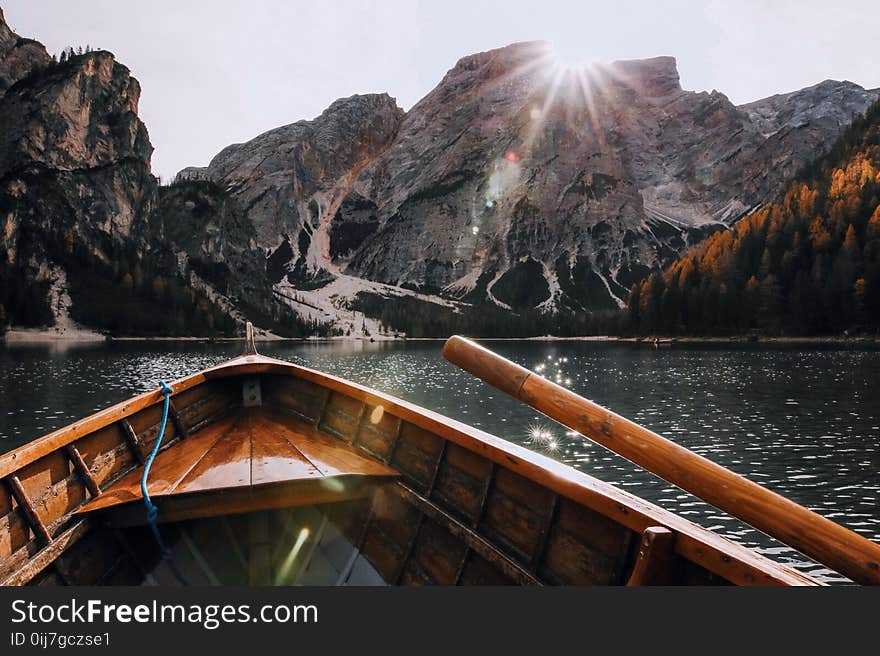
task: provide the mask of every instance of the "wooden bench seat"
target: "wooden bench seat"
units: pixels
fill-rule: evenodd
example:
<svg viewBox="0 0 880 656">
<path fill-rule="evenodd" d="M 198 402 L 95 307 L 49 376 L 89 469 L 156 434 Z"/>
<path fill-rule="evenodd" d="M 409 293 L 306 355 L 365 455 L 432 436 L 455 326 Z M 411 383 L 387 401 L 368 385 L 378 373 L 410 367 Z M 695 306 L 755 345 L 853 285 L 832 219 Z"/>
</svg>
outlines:
<svg viewBox="0 0 880 656">
<path fill-rule="evenodd" d="M 320 432 L 314 427 L 285 414 L 264 408 L 245 408 L 234 416 L 223 418 L 180 441 L 157 455 L 149 474 L 148 491 L 159 509 L 159 521 L 170 521 L 228 513 L 234 508 L 239 512 L 348 499 L 361 494 L 367 487 L 363 483 L 396 476 L 397 472 L 344 442 Z M 116 524 L 145 523 L 140 485 L 143 467 L 138 467 L 79 509 L 78 515 L 119 508 L 127 512 L 113 514 Z"/>
</svg>

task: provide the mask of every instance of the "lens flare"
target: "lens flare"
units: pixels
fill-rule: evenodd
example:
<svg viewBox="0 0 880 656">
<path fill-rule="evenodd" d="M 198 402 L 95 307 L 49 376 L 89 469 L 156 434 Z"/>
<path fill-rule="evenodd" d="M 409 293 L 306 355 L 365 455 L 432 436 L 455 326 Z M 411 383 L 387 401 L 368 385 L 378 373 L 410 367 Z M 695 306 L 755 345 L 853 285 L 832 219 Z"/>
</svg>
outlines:
<svg viewBox="0 0 880 656">
<path fill-rule="evenodd" d="M 280 585 L 284 583 L 290 574 L 297 557 L 310 534 L 310 529 L 304 526 L 299 532 L 293 545 L 284 560 L 276 575 L 275 584 Z"/>
</svg>

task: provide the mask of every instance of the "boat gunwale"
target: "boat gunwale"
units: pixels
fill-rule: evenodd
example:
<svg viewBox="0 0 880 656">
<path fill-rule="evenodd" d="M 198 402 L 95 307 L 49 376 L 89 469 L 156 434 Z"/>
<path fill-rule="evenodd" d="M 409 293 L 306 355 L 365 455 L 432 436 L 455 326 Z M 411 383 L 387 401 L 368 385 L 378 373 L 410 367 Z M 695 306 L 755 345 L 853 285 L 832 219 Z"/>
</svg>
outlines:
<svg viewBox="0 0 880 656">
<path fill-rule="evenodd" d="M 253 374 L 291 375 L 371 405 L 382 405 L 387 412 L 482 456 L 578 504 L 589 508 L 638 533 L 652 526 L 664 526 L 676 531 L 675 551 L 681 556 L 734 583 L 766 585 L 825 585 L 817 580 L 779 563 L 624 490 L 541 454 L 428 409 L 357 383 L 299 365 L 261 355 L 242 355 L 172 382 L 173 396 L 216 378 Z M 162 391 L 158 387 L 125 400 L 47 434 L 0 456 L 0 478 L 4 478 L 83 437 L 163 401 Z"/>
</svg>

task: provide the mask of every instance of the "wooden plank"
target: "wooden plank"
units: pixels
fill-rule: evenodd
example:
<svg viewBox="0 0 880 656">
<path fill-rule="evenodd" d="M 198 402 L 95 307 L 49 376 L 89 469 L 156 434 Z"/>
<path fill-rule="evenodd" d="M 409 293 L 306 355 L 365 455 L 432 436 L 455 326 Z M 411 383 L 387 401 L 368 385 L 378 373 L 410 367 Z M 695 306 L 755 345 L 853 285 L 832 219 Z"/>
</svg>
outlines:
<svg viewBox="0 0 880 656">
<path fill-rule="evenodd" d="M 394 443 L 397 437 L 400 420 L 392 415 L 384 412 L 383 405 L 371 407 L 365 405 L 367 410 L 355 440 L 355 444 L 380 460 L 387 463 Z"/>
<path fill-rule="evenodd" d="M 24 494 L 44 525 L 51 530 L 52 525 L 58 522 L 72 510 L 82 504 L 88 497 L 87 491 L 63 449 L 46 455 L 38 461 L 20 469 L 15 475 L 20 482 Z"/>
<path fill-rule="evenodd" d="M 145 409 L 127 419 L 138 439 L 139 446 L 145 455 L 150 453 L 161 428 L 163 411 L 162 405 L 157 405 Z M 173 422 L 167 420 L 162 444 L 166 445 L 172 441 L 176 435 Z"/>
<path fill-rule="evenodd" d="M 74 466 L 74 468 L 92 497 L 96 497 L 101 494 L 101 490 L 97 482 L 85 463 L 79 451 L 73 444 L 69 444 L 65 448 L 66 453 Z"/>
<path fill-rule="evenodd" d="M 249 418 L 245 412 L 237 418 L 231 428 L 224 432 L 222 436 L 212 444 L 194 466 L 171 488 L 165 491 L 165 495 L 178 494 L 245 486 L 251 486 L 251 440 Z M 175 453 L 168 453 L 173 457 Z"/>
<path fill-rule="evenodd" d="M 215 443 L 232 427 L 234 419 L 229 417 L 177 444 L 171 449 L 160 452 L 155 459 L 149 475 L 148 488 L 151 496 L 159 497 L 174 490 L 178 484 L 198 463 Z M 94 498 L 76 512 L 83 513 L 142 499 L 140 484 L 143 470 L 139 468 L 129 473 L 107 488 L 100 497 Z"/>
<path fill-rule="evenodd" d="M 177 436 L 178 434 L 183 440 L 189 436 L 189 432 L 176 408 L 174 403 L 169 400 L 169 414 L 172 420 Z"/>
<path fill-rule="evenodd" d="M 356 549 L 362 542 L 367 523 L 372 513 L 374 499 L 370 499 L 361 499 L 351 502 L 340 503 L 325 507 L 321 510 L 343 537 Z"/>
<path fill-rule="evenodd" d="M 546 580 L 568 585 L 618 585 L 625 582 L 624 571 L 631 552 L 632 540 L 636 533 L 600 514 L 562 498 L 558 503 L 555 518 L 549 531 L 537 571 Z"/>
<path fill-rule="evenodd" d="M 430 498 L 446 509 L 463 519 L 469 524 L 473 524 L 475 517 L 481 513 L 487 478 L 492 466 L 490 461 L 455 444 L 447 442 L 445 456 L 431 493 Z"/>
<path fill-rule="evenodd" d="M 364 551 L 369 556 L 369 544 L 374 541 L 376 534 L 380 536 L 383 542 L 392 545 L 395 551 L 395 557 L 394 566 L 383 570 L 387 573 L 387 581 L 393 584 L 421 524 L 423 516 L 414 506 L 405 502 L 400 496 L 385 489 L 379 489 L 372 503 L 370 522 L 367 526 L 367 534 L 364 538 Z"/>
<path fill-rule="evenodd" d="M 378 573 L 384 582 L 390 585 L 394 583 L 404 562 L 405 554 L 405 545 L 401 545 L 390 540 L 389 537 L 373 526 L 367 533 L 361 551 L 364 557 Z"/>
<path fill-rule="evenodd" d="M 43 545 L 49 544 L 52 540 L 51 536 L 42 521 L 37 514 L 30 500 L 27 496 L 18 477 L 14 474 L 6 477 L 6 482 L 10 492 L 22 510 L 31 529 L 37 538 L 41 541 Z"/>
<path fill-rule="evenodd" d="M 440 451 L 437 455 L 426 490 L 426 496 L 429 496 L 433 490 L 436 483 L 437 477 L 447 449 L 448 441 L 444 440 L 443 439 Z"/>
<path fill-rule="evenodd" d="M 288 376 L 269 375 L 263 377 L 264 399 L 264 405 L 272 405 L 299 417 L 308 423 L 315 425 L 323 420 L 324 411 L 333 392 L 329 389 L 304 380 Z"/>
<path fill-rule="evenodd" d="M 123 429 L 119 423 L 114 423 L 81 438 L 75 442 L 77 449 L 90 472 L 100 488 L 114 480 L 123 472 L 128 470 L 137 465 L 137 460 L 123 434 Z"/>
<path fill-rule="evenodd" d="M 563 499 L 558 503 L 557 516 L 553 528 L 554 532 L 565 532 L 571 535 L 573 539 L 612 558 L 618 558 L 622 553 L 627 551 L 634 536 L 640 535 L 641 532 L 634 532 L 605 516 L 581 505 L 574 503 L 567 499 Z"/>
<path fill-rule="evenodd" d="M 472 527 L 476 528 L 482 520 L 485 510 L 486 503 L 488 498 L 489 492 L 494 481 L 497 469 L 496 463 L 492 462 L 489 470 L 485 478 L 477 510 L 472 523 Z"/>
<path fill-rule="evenodd" d="M 276 431 L 273 423 L 265 420 L 259 416 L 253 416 L 252 421 L 252 441 L 251 484 L 256 485 L 286 480 L 313 477 L 321 477 L 322 473 L 282 434 Z"/>
<path fill-rule="evenodd" d="M 622 581 L 622 577 L 620 564 L 626 551 L 622 546 L 620 557 L 611 556 L 602 552 L 591 543 L 580 540 L 574 535 L 555 526 L 547 543 L 538 570 L 542 579 L 560 585 L 603 585 L 619 585 Z M 590 527 L 585 527 L 584 532 L 588 531 Z"/>
<path fill-rule="evenodd" d="M 326 411 L 333 393 L 332 389 L 326 388 L 322 388 L 325 392 L 318 408 L 318 411 L 314 420 L 314 425 L 319 426 L 323 421 L 325 417 Z"/>
<path fill-rule="evenodd" d="M 545 520 L 541 527 L 538 538 L 530 563 L 531 569 L 535 569 L 539 563 L 544 553 L 549 537 L 551 528 L 555 520 L 559 504 L 559 499 L 558 495 L 554 495 L 549 509 L 546 515 Z"/>
<path fill-rule="evenodd" d="M 452 518 L 435 505 L 412 490 L 401 484 L 393 487 L 394 492 L 400 495 L 406 502 L 411 504 L 432 520 L 445 528 L 453 535 L 461 539 L 472 550 L 497 567 L 508 577 L 516 581 L 521 585 L 544 585 L 535 576 L 468 527 Z"/>
<path fill-rule="evenodd" d="M 460 585 L 466 566 L 472 553 L 470 549 L 466 547 L 463 553 L 454 578 L 454 585 Z"/>
<path fill-rule="evenodd" d="M 212 383 L 190 391 L 188 397 L 191 402 L 187 405 L 182 407 L 175 403 L 181 422 L 189 435 L 194 434 L 201 428 L 228 413 L 230 409 L 241 407 L 242 402 L 239 394 L 240 386 L 227 381 L 227 384 L 220 384 Z M 177 434 L 177 428 L 172 421 L 168 426 L 174 426 L 174 433 Z M 156 418 L 156 427 L 160 418 L 160 413 Z"/>
<path fill-rule="evenodd" d="M 27 543 L 22 547 L 15 551 L 0 562 L 0 580 L 9 576 L 25 565 L 31 557 L 37 553 L 42 548 L 38 543 L 37 539 L 29 539 Z M 30 531 L 27 527 L 26 522 L 22 517 L 21 522 L 26 532 L 30 535 Z"/>
<path fill-rule="evenodd" d="M 143 465 L 145 462 L 145 456 L 144 451 L 137 434 L 127 419 L 123 419 L 119 421 L 123 434 L 131 452 L 139 465 Z"/>
<path fill-rule="evenodd" d="M 36 542 L 32 538 L 29 526 L 22 510 L 16 507 L 0 517 L 0 578 L 10 570 L 6 569 L 9 565 L 15 569 L 17 558 L 26 551 L 30 542 Z M 12 504 L 12 496 L 9 492 L 8 486 L 0 486 L 0 490 L 7 495 Z"/>
<path fill-rule="evenodd" d="M 401 581 L 404 585 L 408 583 L 408 576 L 414 564 L 418 566 L 419 574 L 426 576 L 434 585 L 455 585 L 462 560 L 469 549 L 460 535 L 456 535 L 449 531 L 447 527 L 432 520 L 426 520 L 422 524 L 404 568 Z"/>
<path fill-rule="evenodd" d="M 161 497 L 156 500 L 159 510 L 158 521 L 162 523 L 246 513 L 267 510 L 332 503 L 366 497 L 373 494 L 376 486 L 389 480 L 381 477 L 354 476 L 339 476 L 331 489 L 323 479 L 303 479 L 271 485 L 235 488 Z M 142 502 L 138 501 L 99 510 L 110 526 L 124 527 L 146 525 L 146 515 Z"/>
<path fill-rule="evenodd" d="M 487 500 L 482 520 L 477 529 L 483 535 L 490 537 L 491 541 L 504 546 L 507 552 L 516 557 L 525 565 L 530 563 L 541 539 L 541 531 L 547 521 L 547 513 L 552 500 L 552 492 L 527 479 L 504 468 L 499 468 L 497 472 Z"/>
<path fill-rule="evenodd" d="M 457 581 L 457 585 L 467 586 L 482 585 L 516 585 L 517 581 L 508 577 L 494 565 L 477 554 L 472 551 L 468 551 L 466 555 L 461 573 L 458 577 Z"/>
<path fill-rule="evenodd" d="M 394 585 L 399 585 L 407 564 L 411 557 L 420 532 L 424 524 L 425 514 L 420 514 L 417 521 L 416 526 L 411 538 L 405 548 L 396 573 L 389 582 Z"/>
<path fill-rule="evenodd" d="M 375 491 L 369 502 L 369 506 L 358 537 L 352 541 L 353 548 L 351 553 L 335 582 L 335 586 L 339 587 L 347 583 L 358 557 L 360 557 L 366 538 L 368 529 L 373 517 L 373 511 L 376 499 L 379 496 L 384 492 L 380 485 Z M 338 522 L 337 526 L 347 538 L 350 533 L 344 529 Z"/>
<path fill-rule="evenodd" d="M 387 458 L 383 461 L 387 464 L 390 463 L 393 459 L 395 451 L 400 441 L 400 437 L 404 422 L 400 417 L 398 417 L 396 426 L 389 449 Z"/>
<path fill-rule="evenodd" d="M 230 406 L 222 406 L 191 425 L 189 429 L 189 434 L 194 434 L 221 420 L 230 416 Z"/>
<path fill-rule="evenodd" d="M 370 509 L 369 517 L 359 543 L 359 549 L 387 583 L 394 584 L 398 579 L 406 560 L 410 548 L 421 525 L 424 516 L 413 506 L 407 503 L 397 494 L 393 494 L 386 488 L 381 488 L 376 491 Z"/>
<path fill-rule="evenodd" d="M 52 542 L 36 553 L 20 568 L 0 583 L 3 586 L 24 586 L 44 570 L 55 562 L 57 558 L 89 532 L 91 527 L 88 521 L 84 519 L 76 522 L 70 527 L 58 535 Z"/>
<path fill-rule="evenodd" d="M 410 485 L 423 493 L 428 491 L 435 477 L 439 460 L 447 441 L 434 434 L 409 423 L 405 423 L 401 430 L 391 462 L 392 466 L 404 476 Z"/>
<path fill-rule="evenodd" d="M 356 435 L 366 407 L 364 403 L 345 394 L 339 393 L 333 393 L 322 414 L 322 418 L 318 424 L 321 429 L 347 442 L 353 441 Z"/>
<path fill-rule="evenodd" d="M 369 476 L 395 476 L 398 472 L 378 461 L 364 456 L 363 452 L 343 441 L 327 435 L 306 423 L 271 411 L 254 418 L 263 426 L 266 422 L 271 423 L 272 429 L 288 441 L 315 467 L 325 476 L 334 476 L 352 474 L 359 474 Z"/>
<path fill-rule="evenodd" d="M 627 584 L 629 586 L 667 585 L 673 581 L 672 573 L 674 554 L 675 534 L 665 527 L 648 527 L 643 533 L 635 565 Z"/>
</svg>

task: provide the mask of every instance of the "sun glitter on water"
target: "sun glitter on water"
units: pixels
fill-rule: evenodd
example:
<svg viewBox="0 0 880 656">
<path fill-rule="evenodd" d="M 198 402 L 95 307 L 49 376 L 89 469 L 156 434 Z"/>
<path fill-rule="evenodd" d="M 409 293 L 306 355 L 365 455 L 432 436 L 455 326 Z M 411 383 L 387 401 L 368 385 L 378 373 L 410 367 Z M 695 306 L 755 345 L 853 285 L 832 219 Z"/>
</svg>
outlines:
<svg viewBox="0 0 880 656">
<path fill-rule="evenodd" d="M 543 425 L 537 423 L 532 425 L 528 429 L 528 440 L 530 444 L 538 450 L 545 450 L 549 452 L 556 452 L 559 448 L 559 442 L 556 436 L 550 429 Z"/>
</svg>

